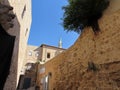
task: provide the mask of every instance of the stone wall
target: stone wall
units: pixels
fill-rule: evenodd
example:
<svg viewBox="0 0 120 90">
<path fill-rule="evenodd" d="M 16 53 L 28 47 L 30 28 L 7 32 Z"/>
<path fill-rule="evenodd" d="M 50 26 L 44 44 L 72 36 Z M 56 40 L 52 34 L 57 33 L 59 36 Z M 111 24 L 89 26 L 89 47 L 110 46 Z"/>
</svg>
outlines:
<svg viewBox="0 0 120 90">
<path fill-rule="evenodd" d="M 45 67 L 45 73 L 43 74 L 38 73 L 38 82 L 37 80 L 38 85 L 42 88 L 41 79 L 50 73 L 51 73 L 50 77 L 49 78 L 49 90 L 99 90 L 97 89 L 104 90 L 119 90 L 120 88 L 120 56 L 119 58 L 120 52 L 120 9 L 116 6 L 115 8 L 114 6 L 115 4 L 110 4 L 110 8 L 114 8 L 113 11 L 109 9 L 107 10 L 103 16 L 99 21 L 99 23 L 101 31 L 96 35 L 95 35 L 90 27 L 85 29 L 73 46 L 72 46 L 67 50 L 56 57 L 49 61 L 44 65 L 41 67 Z M 92 66 L 87 63 L 91 63 L 92 61 Z M 120 0 L 116 0 L 114 1 L 119 1 Z M 115 3 L 117 4 L 118 2 Z"/>
<path fill-rule="evenodd" d="M 14 8 L 12 14 L 13 12 L 16 16 L 14 20 L 13 19 L 14 27 L 8 30 L 5 30 L 11 35 L 16 36 L 14 47 L 14 49 L 12 59 L 10 70 L 10 72 L 5 85 L 4 90 L 16 90 L 17 85 L 19 80 L 19 78 L 21 71 L 22 66 L 25 55 L 27 43 L 28 38 L 31 24 L 31 0 L 1 0 L 1 4 L 2 2 L 3 4 L 12 6 Z"/>
</svg>

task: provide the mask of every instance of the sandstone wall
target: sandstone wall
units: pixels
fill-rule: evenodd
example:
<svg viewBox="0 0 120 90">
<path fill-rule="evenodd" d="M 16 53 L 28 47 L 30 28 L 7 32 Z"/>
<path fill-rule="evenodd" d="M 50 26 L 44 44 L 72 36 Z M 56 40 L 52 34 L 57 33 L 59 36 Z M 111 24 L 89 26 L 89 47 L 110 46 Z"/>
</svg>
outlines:
<svg viewBox="0 0 120 90">
<path fill-rule="evenodd" d="M 38 73 L 38 85 L 42 87 L 41 81 L 39 80 L 44 77 L 50 73 L 51 73 L 51 76 L 49 78 L 49 89 L 52 90 L 99 90 L 97 89 L 104 90 L 119 90 L 120 88 L 120 9 L 117 7 L 118 8 L 112 11 L 106 11 L 102 18 L 99 21 L 99 23 L 101 31 L 96 35 L 95 36 L 91 28 L 86 28 L 82 34 L 78 39 L 73 46 L 72 46 L 67 50 L 53 59 L 48 62 L 44 65 L 41 67 L 45 67 L 45 74 L 42 74 L 42 75 Z M 90 70 L 92 69 L 88 66 L 88 62 L 93 62 L 95 67 L 94 66 L 95 70 Z"/>
</svg>

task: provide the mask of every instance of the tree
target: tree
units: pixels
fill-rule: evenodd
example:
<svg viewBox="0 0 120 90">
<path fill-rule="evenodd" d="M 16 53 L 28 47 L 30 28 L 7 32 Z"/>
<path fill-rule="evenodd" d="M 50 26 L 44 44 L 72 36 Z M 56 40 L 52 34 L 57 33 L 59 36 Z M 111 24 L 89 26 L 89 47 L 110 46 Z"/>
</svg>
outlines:
<svg viewBox="0 0 120 90">
<path fill-rule="evenodd" d="M 93 30 L 95 33 L 99 31 L 100 31 L 100 29 L 98 23 L 98 19 L 100 19 L 104 10 L 109 6 L 109 0 L 68 0 L 69 4 L 68 5 L 63 7 L 63 9 L 65 12 L 64 11 L 63 22 L 63 26 L 65 30 L 70 31 L 74 31 L 78 33 L 86 27 L 87 27 L 91 26 Z"/>
</svg>

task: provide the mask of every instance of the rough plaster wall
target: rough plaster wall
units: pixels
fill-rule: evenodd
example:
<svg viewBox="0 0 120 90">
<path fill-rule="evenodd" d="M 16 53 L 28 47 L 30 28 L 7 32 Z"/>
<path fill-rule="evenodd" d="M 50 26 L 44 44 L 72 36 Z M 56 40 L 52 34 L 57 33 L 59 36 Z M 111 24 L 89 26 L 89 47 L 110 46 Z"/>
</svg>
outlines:
<svg viewBox="0 0 120 90">
<path fill-rule="evenodd" d="M 105 90 L 112 90 L 116 89 L 119 90 L 120 88 L 120 80 L 119 82 L 120 74 L 120 9 L 112 13 L 112 15 L 110 11 L 110 15 L 107 11 L 107 14 L 103 16 L 101 20 L 99 20 L 99 23 L 101 31 L 98 35 L 94 35 L 94 34 L 91 28 L 86 28 L 82 34 L 78 39 L 73 46 L 64 52 L 48 62 L 45 65 L 46 70 L 45 75 L 40 76 L 40 78 L 45 76 L 46 74 L 47 76 L 50 71 L 52 74 L 52 76 L 49 81 L 50 85 L 49 86 L 50 90 L 98 90 L 96 89 Z M 87 70 L 88 68 L 88 61 L 92 61 L 94 62 L 96 66 L 98 66 L 100 70 L 96 72 L 91 71 Z"/>
</svg>

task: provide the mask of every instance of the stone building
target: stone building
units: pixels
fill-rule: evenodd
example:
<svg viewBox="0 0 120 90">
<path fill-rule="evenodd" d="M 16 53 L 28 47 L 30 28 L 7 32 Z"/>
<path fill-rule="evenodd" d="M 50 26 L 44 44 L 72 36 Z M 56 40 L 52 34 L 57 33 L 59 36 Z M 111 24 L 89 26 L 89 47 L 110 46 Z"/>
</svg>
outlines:
<svg viewBox="0 0 120 90">
<path fill-rule="evenodd" d="M 12 56 L 8 61 L 10 61 L 9 63 L 10 67 L 8 68 L 8 72 L 6 72 L 10 74 L 8 75 L 6 80 L 5 80 L 6 82 L 4 86 L 4 90 L 16 90 L 17 85 L 19 80 L 19 75 L 20 77 L 21 70 L 23 63 L 24 57 L 25 59 L 25 55 L 27 44 L 27 42 L 29 34 L 32 18 L 31 15 L 31 0 L 0 0 L 0 12 L 3 12 L 3 14 L 0 13 L 0 23 L 4 29 L 4 30 L 8 35 L 16 37 L 15 38 L 14 45 L 12 45 L 13 47 L 13 52 L 11 52 Z M 7 42 L 7 40 L 5 44 L 4 42 L 4 47 L 5 49 L 6 43 L 8 46 L 11 44 L 7 44 Z M 9 51 L 9 47 L 8 49 L 6 47 L 6 51 Z M 15 18 L 11 17 L 11 16 L 15 15 Z M 7 9 L 10 7 L 10 6 L 14 8 Z M 2 56 L 5 58 L 7 56 Z M 1 78 L 2 76 L 2 74 L 0 74 Z M 3 43 L 3 42 L 0 41 L 0 43 Z M 1 61 L 3 58 L 0 58 Z M 13 20 L 10 19 L 12 18 Z M 0 54 L 3 55 L 5 54 Z M 3 4 L 3 8 L 2 6 Z M 8 39 L 9 41 L 9 38 Z"/>
<path fill-rule="evenodd" d="M 60 39 L 58 46 L 58 47 L 48 45 L 44 44 L 43 44 L 40 46 L 36 46 L 28 45 L 26 51 L 25 58 L 23 63 L 24 63 L 22 68 L 19 82 L 18 89 L 19 90 L 23 89 L 27 89 L 31 87 L 35 87 L 36 86 L 37 76 L 37 72 L 39 71 L 37 67 L 38 67 L 38 63 L 43 64 L 47 62 L 59 54 L 66 50 L 67 49 L 63 49 L 62 46 L 62 42 Z"/>
<path fill-rule="evenodd" d="M 120 0 L 110 0 L 110 5 L 106 11 L 105 11 L 103 16 L 102 17 L 98 22 L 101 30 L 96 36 L 90 26 L 86 28 L 85 29 L 81 35 L 74 44 L 74 45 L 64 52 L 60 54 L 51 60 L 44 64 L 39 66 L 39 68 L 37 80 L 37 85 L 40 86 L 40 90 L 99 90 L 120 90 Z M 90 64 L 90 63 L 92 63 L 92 69 Z"/>
<path fill-rule="evenodd" d="M 39 61 L 42 63 L 44 63 L 48 61 L 56 56 L 66 50 L 67 49 L 62 48 L 62 40 L 60 39 L 58 43 L 58 47 L 48 45 L 44 44 L 43 44 L 40 46 L 27 45 L 27 47 L 24 61 L 24 65 L 27 63 L 35 63 Z"/>
<path fill-rule="evenodd" d="M 42 44 L 40 47 L 40 53 L 41 53 L 39 58 L 41 62 L 46 62 L 53 58 L 64 51 L 66 50 L 64 49 L 60 46 L 61 47 L 56 47 L 48 45 Z"/>
</svg>

